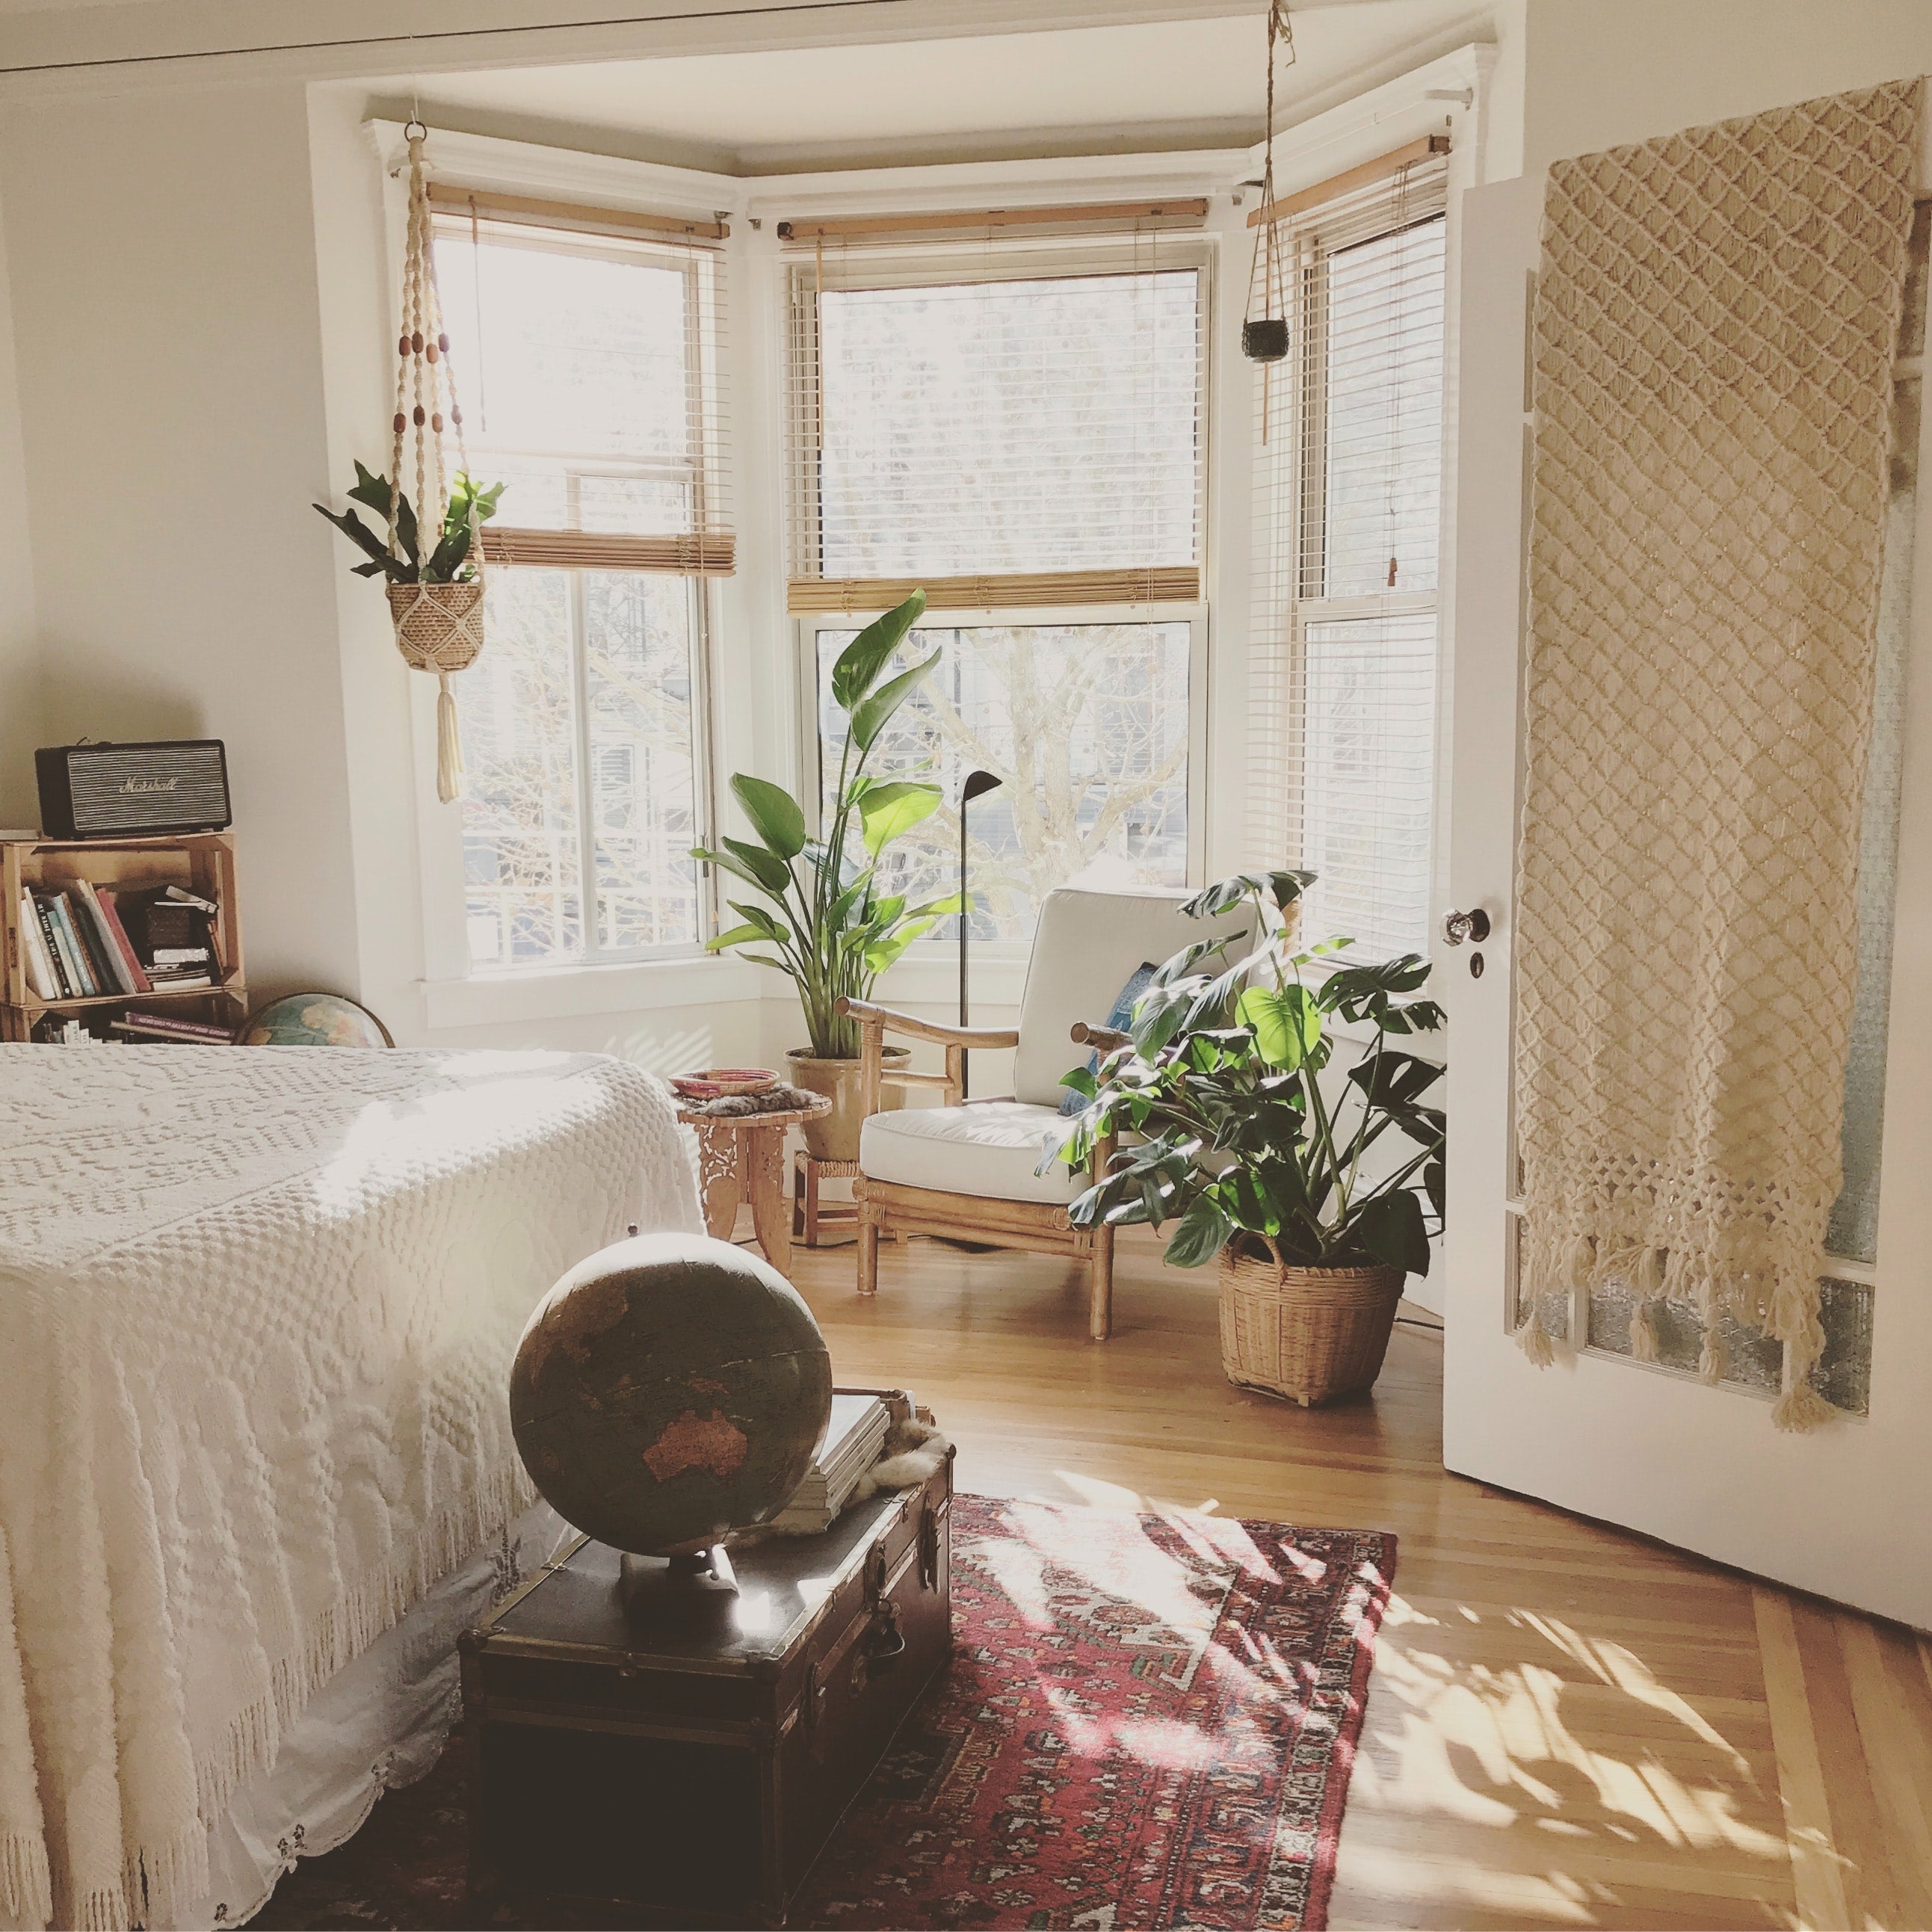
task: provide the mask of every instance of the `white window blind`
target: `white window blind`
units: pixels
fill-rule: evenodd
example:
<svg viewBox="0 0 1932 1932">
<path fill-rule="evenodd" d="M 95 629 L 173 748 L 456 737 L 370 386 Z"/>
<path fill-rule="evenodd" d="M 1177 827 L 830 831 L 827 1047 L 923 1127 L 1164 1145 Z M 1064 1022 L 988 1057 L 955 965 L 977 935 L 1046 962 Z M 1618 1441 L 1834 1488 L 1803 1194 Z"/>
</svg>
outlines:
<svg viewBox="0 0 1932 1932">
<path fill-rule="evenodd" d="M 464 346 L 456 368 L 472 464 L 481 475 L 507 484 L 496 520 L 485 529 L 486 554 L 493 562 L 719 575 L 734 568 L 724 362 L 726 322 L 721 226 L 478 195 L 470 207 L 461 189 L 440 188 L 436 222 L 438 281 L 452 338 Z"/>
<path fill-rule="evenodd" d="M 1250 842 L 1256 862 L 1294 862 L 1318 874 L 1304 930 L 1352 937 L 1364 958 L 1427 950 L 1433 835 L 1444 382 L 1446 160 L 1431 154 L 1369 185 L 1290 216 L 1277 226 L 1279 284 L 1270 308 L 1290 322 L 1289 356 L 1257 370 L 1257 460 Z"/>
<path fill-rule="evenodd" d="M 1044 244 L 996 236 L 911 246 L 899 235 L 872 247 L 844 239 L 795 247 L 790 268 L 790 602 L 800 614 L 884 608 L 921 585 L 934 610 L 1198 602 L 1201 579 L 1204 269 L 1196 244 L 1150 230 Z"/>
</svg>

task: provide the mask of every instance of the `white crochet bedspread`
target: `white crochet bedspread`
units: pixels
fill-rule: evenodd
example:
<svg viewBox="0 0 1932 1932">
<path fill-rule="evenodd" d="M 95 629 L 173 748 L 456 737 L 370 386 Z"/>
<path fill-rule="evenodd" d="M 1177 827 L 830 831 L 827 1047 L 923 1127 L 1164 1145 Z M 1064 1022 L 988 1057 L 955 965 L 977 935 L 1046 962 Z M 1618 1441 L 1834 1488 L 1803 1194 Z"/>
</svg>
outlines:
<svg viewBox="0 0 1932 1932">
<path fill-rule="evenodd" d="M 205 1885 L 206 1829 L 238 1780 L 272 1760 L 280 1732 L 316 1688 L 529 1499 L 503 1399 L 512 1354 L 529 1310 L 566 1268 L 626 1228 L 700 1227 L 692 1174 L 665 1090 L 626 1062 L 566 1054 L 0 1046 L 0 1912 L 10 1924 L 165 1928 Z"/>
</svg>

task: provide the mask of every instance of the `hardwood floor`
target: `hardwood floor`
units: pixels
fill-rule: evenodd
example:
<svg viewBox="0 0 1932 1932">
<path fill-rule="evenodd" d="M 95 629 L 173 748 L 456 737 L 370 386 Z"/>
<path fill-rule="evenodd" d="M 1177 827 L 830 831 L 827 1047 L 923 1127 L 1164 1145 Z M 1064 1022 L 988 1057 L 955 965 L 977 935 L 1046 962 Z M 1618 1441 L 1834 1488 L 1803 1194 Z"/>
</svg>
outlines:
<svg viewBox="0 0 1932 1932">
<path fill-rule="evenodd" d="M 1149 1247 L 1122 1242 L 1113 1340 L 1087 1341 L 1084 1274 L 1048 1258 L 960 1251 L 924 1240 L 882 1250 L 877 1303 L 855 1297 L 851 1248 L 796 1252 L 795 1276 L 824 1328 L 842 1382 L 905 1386 L 930 1405 L 958 1444 L 959 1486 L 977 1492 L 1152 1510 L 1178 1508 L 1305 1523 L 1394 1529 L 1401 1548 L 1341 1846 L 1335 1927 L 1932 1927 L 1932 1646 L 1913 1635 L 1442 1472 L 1440 1464 L 1440 1342 L 1429 1331 L 1400 1326 L 1372 1398 L 1310 1413 L 1232 1388 L 1220 1372 L 1213 1279 L 1164 1269 Z"/>
</svg>

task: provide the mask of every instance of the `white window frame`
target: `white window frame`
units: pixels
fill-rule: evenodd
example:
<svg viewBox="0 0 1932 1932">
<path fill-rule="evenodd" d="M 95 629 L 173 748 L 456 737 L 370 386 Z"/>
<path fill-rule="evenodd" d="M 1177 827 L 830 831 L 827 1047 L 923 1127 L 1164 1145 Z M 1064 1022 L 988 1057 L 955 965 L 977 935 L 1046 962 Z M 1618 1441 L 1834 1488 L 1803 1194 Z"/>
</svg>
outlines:
<svg viewBox="0 0 1932 1932">
<path fill-rule="evenodd" d="M 1209 750 L 1211 723 L 1210 586 L 1214 582 L 1212 476 L 1216 456 L 1216 345 L 1222 254 L 1213 235 L 1186 230 L 1142 238 L 1148 269 L 1193 271 L 1199 275 L 1196 476 L 1201 598 L 1186 602 L 942 609 L 929 611 L 917 630 L 1183 622 L 1189 626 L 1186 884 L 1197 886 L 1204 880 L 1209 844 Z M 992 283 L 1135 272 L 1135 246 L 1126 238 L 1087 238 L 1004 243 L 989 256 L 985 250 L 885 251 L 866 262 L 863 279 L 840 279 L 838 288 L 915 286 L 950 280 Z M 818 729 L 818 634 L 863 627 L 878 612 L 794 614 L 796 769 L 802 775 L 800 800 L 814 832 L 822 830 L 823 747 Z M 1030 957 L 1031 940 L 974 940 L 974 960 L 1013 968 Z M 949 938 L 916 941 L 896 971 L 914 973 L 953 958 L 957 941 Z M 794 284 L 788 273 L 780 277 L 781 350 L 788 359 L 794 352 Z M 817 519 L 818 505 L 799 494 L 788 506 L 788 516 Z M 788 394 L 784 407 L 788 433 L 800 400 Z M 788 487 L 802 490 L 795 475 Z"/>
<path fill-rule="evenodd" d="M 699 868 L 697 934 L 691 944 L 676 946 L 610 948 L 596 944 L 594 792 L 587 736 L 588 694 L 580 568 L 496 563 L 489 568 L 568 568 L 579 839 L 578 879 L 584 946 L 579 957 L 515 966 L 470 963 L 462 813 L 437 799 L 436 689 L 423 677 L 409 679 L 424 947 L 425 1023 L 433 1028 L 622 1011 L 640 1004 L 758 997 L 757 970 L 708 954 L 704 943 L 719 929 L 718 881 Z M 529 176 L 501 164 L 504 156 L 543 153 L 514 143 L 438 132 L 435 146 L 480 189 L 566 194 L 574 200 L 658 212 L 686 202 L 694 216 L 716 211 L 726 182 L 686 171 L 586 157 L 581 179 L 573 155 L 568 181 Z M 710 845 L 721 826 L 716 779 L 718 734 L 716 662 L 721 592 L 712 578 L 685 576 L 691 623 L 694 844 Z M 615 459 L 584 463 L 579 473 L 684 479 L 689 466 Z M 596 237 L 569 234 L 572 250 L 628 257 L 620 242 L 599 250 Z M 686 266 L 687 316 L 700 295 L 696 264 Z M 392 174 L 389 227 L 399 246 L 401 216 Z M 728 251 L 716 271 L 728 278 L 738 272 Z M 501 454 L 555 456 L 557 452 L 505 451 Z M 437 230 L 460 229 L 461 222 L 444 218 Z"/>
</svg>

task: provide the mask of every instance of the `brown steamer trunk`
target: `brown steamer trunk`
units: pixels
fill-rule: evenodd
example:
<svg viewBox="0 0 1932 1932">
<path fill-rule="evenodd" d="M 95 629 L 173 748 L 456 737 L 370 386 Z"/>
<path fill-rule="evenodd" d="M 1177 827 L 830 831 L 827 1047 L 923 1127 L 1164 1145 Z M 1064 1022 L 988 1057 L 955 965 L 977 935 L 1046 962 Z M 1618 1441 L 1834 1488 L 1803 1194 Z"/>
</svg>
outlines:
<svg viewBox="0 0 1932 1932">
<path fill-rule="evenodd" d="M 849 1508 L 822 1537 L 767 1539 L 731 1552 L 740 1587 L 736 1609 L 706 1626 L 628 1622 L 617 1600 L 618 1552 L 582 1538 L 460 1640 L 471 1823 L 471 1890 L 621 1904 L 672 1924 L 777 1924 L 835 1826 L 916 1701 L 950 1655 L 950 1460 L 922 1490 L 884 1492 Z"/>
</svg>

